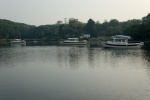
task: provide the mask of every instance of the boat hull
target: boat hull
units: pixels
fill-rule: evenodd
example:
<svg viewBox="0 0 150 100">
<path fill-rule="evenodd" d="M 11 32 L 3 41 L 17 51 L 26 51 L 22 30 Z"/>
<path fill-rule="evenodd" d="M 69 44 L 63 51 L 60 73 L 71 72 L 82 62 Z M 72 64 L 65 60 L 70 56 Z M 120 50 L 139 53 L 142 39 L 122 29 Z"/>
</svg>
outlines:
<svg viewBox="0 0 150 100">
<path fill-rule="evenodd" d="M 20 41 L 18 42 L 14 41 L 10 43 L 12 44 L 10 45 L 26 45 L 26 41 Z"/>
<path fill-rule="evenodd" d="M 60 43 L 60 45 L 86 45 L 88 43 L 84 42 L 64 42 Z"/>
<path fill-rule="evenodd" d="M 121 44 L 114 44 L 102 43 L 102 46 L 105 48 L 116 48 L 129 49 L 127 48 L 136 49 L 140 49 L 141 48 L 141 44 L 139 43 L 135 43 Z"/>
</svg>

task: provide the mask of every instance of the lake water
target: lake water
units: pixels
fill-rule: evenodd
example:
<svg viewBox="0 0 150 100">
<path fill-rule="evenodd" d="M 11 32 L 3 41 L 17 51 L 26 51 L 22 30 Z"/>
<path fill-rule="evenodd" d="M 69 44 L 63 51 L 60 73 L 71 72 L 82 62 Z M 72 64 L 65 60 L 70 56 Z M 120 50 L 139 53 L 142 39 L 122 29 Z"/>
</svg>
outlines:
<svg viewBox="0 0 150 100">
<path fill-rule="evenodd" d="M 144 50 L 122 50 L 108 49 L 96 48 L 60 46 L 19 46 L 17 47 L 0 47 L 0 100 L 149 100 L 150 98 L 150 53 Z"/>
</svg>

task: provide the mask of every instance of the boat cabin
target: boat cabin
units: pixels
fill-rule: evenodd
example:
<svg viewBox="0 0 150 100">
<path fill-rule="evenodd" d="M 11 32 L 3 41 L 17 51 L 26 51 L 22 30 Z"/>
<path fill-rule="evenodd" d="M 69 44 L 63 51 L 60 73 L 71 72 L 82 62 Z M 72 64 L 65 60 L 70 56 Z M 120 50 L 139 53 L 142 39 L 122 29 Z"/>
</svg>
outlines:
<svg viewBox="0 0 150 100">
<path fill-rule="evenodd" d="M 128 39 L 132 38 L 129 36 L 120 35 L 116 35 L 111 38 L 113 38 L 113 42 L 124 43 L 128 43 Z"/>
<path fill-rule="evenodd" d="M 79 39 L 77 38 L 69 38 L 65 41 L 70 42 L 79 42 Z"/>
</svg>

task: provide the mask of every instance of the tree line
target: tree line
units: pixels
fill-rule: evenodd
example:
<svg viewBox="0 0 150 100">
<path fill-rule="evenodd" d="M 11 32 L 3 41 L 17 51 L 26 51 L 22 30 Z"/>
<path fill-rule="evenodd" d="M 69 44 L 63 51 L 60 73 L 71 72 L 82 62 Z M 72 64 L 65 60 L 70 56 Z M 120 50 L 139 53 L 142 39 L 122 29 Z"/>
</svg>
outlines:
<svg viewBox="0 0 150 100">
<path fill-rule="evenodd" d="M 57 21 L 57 23 L 56 24 L 48 25 L 43 25 L 39 26 L 29 25 L 22 23 L 13 22 L 8 20 L 2 19 L 0 19 L 0 39 L 14 39 L 18 38 L 25 39 L 37 39 L 50 40 L 54 40 L 65 39 L 69 37 L 79 37 L 83 34 L 90 34 L 92 39 L 93 38 L 102 37 L 106 37 L 116 35 L 127 35 L 131 36 L 133 40 L 147 41 L 150 40 L 150 12 L 149 14 L 141 19 L 134 19 L 122 22 L 120 22 L 116 19 L 112 19 L 109 21 L 106 20 L 102 23 L 92 20 L 94 19 L 89 19 L 86 24 L 82 22 L 77 19 L 73 18 L 71 18 L 68 20 L 64 22 L 62 21 Z"/>
</svg>

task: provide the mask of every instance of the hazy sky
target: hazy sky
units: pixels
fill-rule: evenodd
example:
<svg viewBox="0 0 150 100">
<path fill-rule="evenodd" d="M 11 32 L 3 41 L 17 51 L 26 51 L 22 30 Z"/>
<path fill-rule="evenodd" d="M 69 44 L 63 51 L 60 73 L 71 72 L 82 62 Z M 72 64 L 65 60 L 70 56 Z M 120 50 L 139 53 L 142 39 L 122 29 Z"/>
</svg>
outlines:
<svg viewBox="0 0 150 100">
<path fill-rule="evenodd" d="M 24 23 L 32 25 L 37 25 L 54 24 L 59 20 L 64 21 L 64 18 L 75 18 L 79 20 L 79 21 L 86 22 L 91 18 L 95 21 L 103 22 L 106 18 L 109 22 L 110 19 L 116 19 L 120 21 L 126 21 L 130 19 L 140 19 L 150 13 L 150 0 L 0 0 L 0 19 L 7 19 L 12 21 Z"/>
</svg>

